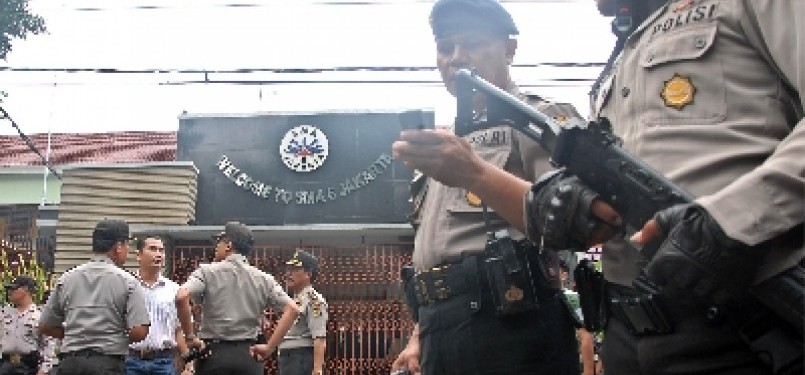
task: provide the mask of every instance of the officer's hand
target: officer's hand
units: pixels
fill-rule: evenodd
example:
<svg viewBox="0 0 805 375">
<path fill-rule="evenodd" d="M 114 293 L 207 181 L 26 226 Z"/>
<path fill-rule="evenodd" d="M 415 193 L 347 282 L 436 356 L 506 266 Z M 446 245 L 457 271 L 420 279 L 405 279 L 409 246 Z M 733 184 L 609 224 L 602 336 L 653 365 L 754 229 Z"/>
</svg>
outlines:
<svg viewBox="0 0 805 375">
<path fill-rule="evenodd" d="M 447 129 L 438 129 L 436 130 L 410 130 L 402 131 L 399 139 L 392 144 L 392 150 L 394 158 L 403 161 L 406 166 L 412 169 L 416 169 L 448 186 L 466 188 L 472 185 L 476 178 L 480 176 L 486 162 L 475 153 L 467 141 L 457 136 Z"/>
<path fill-rule="evenodd" d="M 412 375 L 421 375 L 420 360 L 421 351 L 418 336 L 411 336 L 405 349 L 401 352 L 393 363 L 391 369 L 392 373 L 406 368 Z"/>
<path fill-rule="evenodd" d="M 634 242 L 644 245 L 654 241 L 661 241 L 661 245 L 645 269 L 646 277 L 657 285 L 664 288 L 663 292 L 674 297 L 691 298 L 706 305 L 724 305 L 749 286 L 753 278 L 762 254 L 758 247 L 750 247 L 728 237 L 718 223 L 701 207 L 695 204 L 686 204 L 674 206 L 659 212 L 638 232 L 630 239 Z"/>
<path fill-rule="evenodd" d="M 268 344 L 258 344 L 250 347 L 250 355 L 258 361 L 261 362 L 267 360 L 274 350 L 270 348 Z"/>
<path fill-rule="evenodd" d="M 533 241 L 550 249 L 585 249 L 592 245 L 605 242 L 613 236 L 622 223 L 620 216 L 611 206 L 600 200 L 598 194 L 589 188 L 574 176 L 567 177 L 562 171 L 554 171 L 543 174 L 527 193 L 525 199 L 526 228 L 528 237 Z"/>
<path fill-rule="evenodd" d="M 194 338 L 191 340 L 186 341 L 186 344 L 189 350 L 191 348 L 196 348 L 200 350 L 204 349 L 205 344 L 203 341 L 198 338 Z"/>
</svg>

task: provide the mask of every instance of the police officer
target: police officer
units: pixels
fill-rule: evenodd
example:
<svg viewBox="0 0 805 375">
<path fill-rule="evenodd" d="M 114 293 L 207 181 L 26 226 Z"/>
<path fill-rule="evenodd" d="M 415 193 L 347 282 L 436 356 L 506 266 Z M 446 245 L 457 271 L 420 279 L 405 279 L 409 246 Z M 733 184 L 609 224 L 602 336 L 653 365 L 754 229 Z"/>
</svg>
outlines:
<svg viewBox="0 0 805 375">
<path fill-rule="evenodd" d="M 317 261 L 313 255 L 301 250 L 297 250 L 292 258 L 286 262 L 287 268 L 285 278 L 287 288 L 294 296 L 294 300 L 300 309 L 300 314 L 291 328 L 280 343 L 278 361 L 280 375 L 322 375 L 326 345 L 326 335 L 328 314 L 326 300 L 311 286 L 318 272 Z"/>
<path fill-rule="evenodd" d="M 393 370 L 405 368 L 414 373 L 437 374 L 579 374 L 578 357 L 571 317 L 563 305 L 558 276 L 558 256 L 546 252 L 541 260 L 550 273 L 548 280 L 538 280 L 539 308 L 516 314 L 497 317 L 492 289 L 485 274 L 487 233 L 506 229 L 515 239 L 524 237 L 494 212 L 485 213 L 483 201 L 473 186 L 456 187 L 455 180 L 426 178 L 419 191 L 414 191 L 415 220 L 418 224 L 413 255 L 415 295 L 414 315 L 418 322 L 406 347 L 392 366 Z M 434 4 L 430 17 L 436 48 L 436 62 L 448 93 L 457 94 L 453 75 L 458 69 L 469 68 L 501 89 L 522 96 L 511 78 L 509 70 L 516 52 L 518 30 L 510 14 L 495 0 L 440 0 Z M 428 176 L 441 169 L 455 169 L 443 155 L 460 152 L 481 159 L 526 179 L 534 179 L 551 168 L 545 155 L 536 144 L 507 126 L 499 125 L 458 139 L 451 130 L 419 131 L 404 131 L 393 147 L 394 156 Z M 531 99 L 531 103 L 555 116 L 575 114 L 536 99 Z M 511 302 L 525 303 L 523 289 L 513 289 L 505 298 Z M 478 100 L 474 109 L 478 117 L 486 116 L 485 102 Z M 453 171 L 456 175 L 474 175 L 478 170 L 459 168 Z M 523 264 L 522 268 L 537 269 L 534 252 L 528 256 L 530 265 Z"/>
<path fill-rule="evenodd" d="M 630 242 L 617 238 L 605 244 L 602 263 L 608 291 L 607 306 L 611 314 L 606 327 L 604 349 L 605 371 L 620 374 L 767 374 L 773 371 L 754 355 L 739 333 L 741 315 L 751 310 L 752 301 L 746 297 L 747 288 L 768 293 L 771 278 L 799 264 L 805 257 L 802 232 L 805 182 L 802 153 L 805 146 L 803 87 L 805 39 L 789 37 L 792 30 L 802 30 L 800 15 L 805 14 L 805 2 L 764 0 L 728 1 L 706 0 L 643 1 L 625 5 L 640 5 L 633 14 L 622 14 L 624 2 L 598 0 L 599 11 L 606 16 L 630 17 L 634 27 L 620 35 L 618 47 L 593 96 L 592 117 L 607 117 L 626 148 L 695 197 L 694 204 L 676 206 L 661 212 L 630 239 L 638 245 L 652 243 L 660 247 L 651 259 L 645 259 Z M 467 157 L 483 178 L 459 179 L 459 186 L 484 186 L 480 189 L 506 218 L 522 228 L 526 222 L 532 225 L 529 235 L 538 240 L 546 222 L 548 201 L 566 202 L 590 193 L 588 188 L 569 178 L 536 185 L 526 197 L 526 219 L 516 208 L 527 183 L 466 155 L 453 155 L 454 166 Z M 657 322 L 644 320 L 640 330 L 635 325 L 639 317 L 624 304 L 647 297 L 632 284 L 641 271 L 662 289 L 661 297 L 671 302 L 660 310 L 674 326 L 670 332 Z M 595 200 L 574 210 L 564 204 L 567 222 L 552 222 L 552 231 L 578 234 L 574 219 L 594 216 L 611 226 L 619 223 L 610 208 Z M 801 299 L 792 299 L 791 310 L 802 312 Z M 783 342 L 779 335 L 770 342 Z M 494 175 L 494 185 L 485 178 Z"/>
<path fill-rule="evenodd" d="M 188 347 L 200 350 L 209 344 L 211 355 L 196 361 L 196 374 L 207 374 L 258 375 L 263 373 L 262 364 L 254 359 L 262 360 L 274 351 L 298 315 L 299 309 L 273 277 L 248 264 L 254 242 L 251 230 L 245 225 L 238 222 L 230 222 L 225 225 L 225 230 L 214 238 L 215 246 L 214 263 L 202 265 L 191 274 L 185 284 L 180 287 L 176 296 L 179 319 Z M 269 307 L 283 313 L 266 344 L 255 345 L 262 314 Z M 191 296 L 194 302 L 203 306 L 198 337 L 194 334 L 190 306 Z"/>
<path fill-rule="evenodd" d="M 54 359 L 54 342 L 37 331 L 41 314 L 41 309 L 33 303 L 32 295 L 36 290 L 36 283 L 34 279 L 25 275 L 21 275 L 14 278 L 12 282 L 5 285 L 12 306 L 3 306 L 1 313 L 2 317 L 1 326 L 2 338 L 0 344 L 3 354 L 0 360 L 0 374 L 5 375 L 17 374 L 22 375 L 45 374 L 49 373 Z"/>
<path fill-rule="evenodd" d="M 59 356 L 59 372 L 63 374 L 124 374 L 124 359 L 128 352 L 128 343 L 144 340 L 149 330 L 149 318 L 140 284 L 134 276 L 120 268 L 127 260 L 130 238 L 128 225 L 125 221 L 104 219 L 96 224 L 92 237 L 92 249 L 94 254 L 90 261 L 68 271 L 60 277 L 45 306 L 40 323 L 40 332 L 58 339 L 63 339 Z"/>
</svg>

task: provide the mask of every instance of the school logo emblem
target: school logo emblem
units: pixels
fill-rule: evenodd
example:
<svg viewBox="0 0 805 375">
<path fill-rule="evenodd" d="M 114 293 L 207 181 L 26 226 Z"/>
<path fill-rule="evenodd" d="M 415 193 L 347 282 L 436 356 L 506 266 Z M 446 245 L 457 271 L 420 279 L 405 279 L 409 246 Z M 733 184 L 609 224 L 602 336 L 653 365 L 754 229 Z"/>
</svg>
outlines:
<svg viewBox="0 0 805 375">
<path fill-rule="evenodd" d="M 290 169 L 296 172 L 311 172 L 322 166 L 328 156 L 329 150 L 328 138 L 321 130 L 311 125 L 299 125 L 289 130 L 285 135 L 280 143 L 279 149 L 280 155 L 285 165 Z"/>
</svg>

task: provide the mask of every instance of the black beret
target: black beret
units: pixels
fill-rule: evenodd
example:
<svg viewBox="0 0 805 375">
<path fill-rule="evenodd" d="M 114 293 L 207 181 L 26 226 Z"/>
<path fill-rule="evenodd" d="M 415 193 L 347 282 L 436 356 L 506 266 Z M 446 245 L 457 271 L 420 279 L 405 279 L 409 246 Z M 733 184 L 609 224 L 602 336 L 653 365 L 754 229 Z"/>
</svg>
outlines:
<svg viewBox="0 0 805 375">
<path fill-rule="evenodd" d="M 25 275 L 19 275 L 13 279 L 10 283 L 5 284 L 5 288 L 16 289 L 16 288 L 25 286 L 31 292 L 35 291 L 36 287 L 36 283 L 34 279 L 29 276 Z"/>
<path fill-rule="evenodd" d="M 509 12 L 496 0 L 439 0 L 434 4 L 430 16 L 430 22 L 435 38 L 440 38 L 464 31 L 481 31 L 504 36 L 517 35 L 519 32 Z"/>
<path fill-rule="evenodd" d="M 286 262 L 286 265 L 301 267 L 307 271 L 315 274 L 317 271 L 317 262 L 316 258 L 312 255 L 306 252 L 301 250 L 297 250 L 292 258 Z"/>
<path fill-rule="evenodd" d="M 237 222 L 229 222 L 225 224 L 224 231 L 213 237 L 214 241 L 218 241 L 221 237 L 225 237 L 231 241 L 236 248 L 242 251 L 249 251 L 254 244 L 254 239 L 251 230 L 244 224 Z"/>
</svg>

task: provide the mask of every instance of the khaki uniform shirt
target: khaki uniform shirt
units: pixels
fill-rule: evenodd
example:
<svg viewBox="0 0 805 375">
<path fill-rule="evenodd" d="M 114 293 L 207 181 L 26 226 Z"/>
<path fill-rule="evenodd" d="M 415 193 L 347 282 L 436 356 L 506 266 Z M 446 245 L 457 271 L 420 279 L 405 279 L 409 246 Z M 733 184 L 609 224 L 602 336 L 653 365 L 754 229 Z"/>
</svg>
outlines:
<svg viewBox="0 0 805 375">
<path fill-rule="evenodd" d="M 423 186 L 426 190 L 418 212 L 413 219 L 419 225 L 416 232 L 413 256 L 413 264 L 417 270 L 426 270 L 443 263 L 458 261 L 463 254 L 477 254 L 484 250 L 489 230 L 495 231 L 506 228 L 514 239 L 524 237 L 489 208 L 490 228 L 485 224 L 482 207 L 478 198 L 465 189 L 446 186 L 435 180 L 428 178 Z M 535 181 L 539 176 L 553 168 L 548 162 L 548 155 L 534 142 L 508 126 L 498 126 L 487 129 L 476 131 L 464 137 L 468 140 L 474 152 L 487 161 L 513 174 L 529 181 Z M 528 98 L 530 103 L 547 115 L 557 118 L 564 117 L 580 117 L 571 105 L 550 104 L 540 99 Z M 420 192 L 412 191 L 416 207 L 419 200 L 417 196 Z M 516 95 L 518 91 L 516 87 L 511 87 L 507 91 Z"/>
<path fill-rule="evenodd" d="M 183 287 L 187 288 L 195 302 L 201 304 L 203 310 L 198 337 L 205 339 L 234 340 L 254 340 L 257 336 L 263 311 L 270 306 L 279 311 L 292 300 L 272 276 L 248 264 L 247 258 L 239 254 L 231 254 L 222 261 L 209 264 L 203 264 L 190 275 Z"/>
<path fill-rule="evenodd" d="M 41 315 L 41 308 L 32 303 L 27 309 L 21 312 L 15 306 L 4 306 L 0 311 L 1 318 L 0 323 L 0 333 L 2 333 L 2 339 L 0 339 L 0 346 L 4 358 L 8 359 L 11 354 L 27 354 L 34 351 L 38 352 L 43 359 L 38 371 L 49 372 L 55 357 L 55 344 L 54 340 L 39 333 L 38 328 Z"/>
<path fill-rule="evenodd" d="M 126 355 L 128 351 L 128 330 L 133 327 L 150 324 L 149 317 L 140 283 L 133 275 L 118 267 L 106 255 L 95 255 L 91 260 L 66 272 L 60 277 L 47 302 L 41 318 L 45 325 L 56 327 L 64 325 L 65 334 L 60 351 L 66 353 L 86 349 L 93 349 L 106 355 Z"/>
<path fill-rule="evenodd" d="M 594 100 L 593 117 L 603 116 L 609 118 L 624 147 L 689 192 L 718 222 L 730 237 L 752 245 L 780 236 L 803 222 L 805 202 L 805 128 L 802 115 L 805 83 L 805 46 L 801 18 L 805 11 L 805 0 L 680 0 L 669 2 L 653 14 L 629 37 L 612 73 Z M 610 281 L 629 285 L 642 263 L 634 249 L 621 243 L 608 245 L 603 252 L 604 273 Z M 801 232 L 771 247 L 756 281 L 760 281 L 796 264 L 805 254 Z"/>
<path fill-rule="evenodd" d="M 300 313 L 292 326 L 279 345 L 279 349 L 288 349 L 302 347 L 309 347 L 313 346 L 313 339 L 318 338 L 326 338 L 328 314 L 327 309 L 327 301 L 312 286 L 308 286 L 294 297 L 294 300 L 299 307 Z"/>
</svg>

